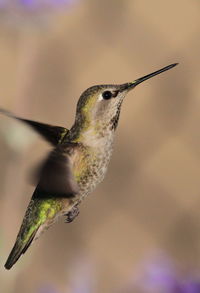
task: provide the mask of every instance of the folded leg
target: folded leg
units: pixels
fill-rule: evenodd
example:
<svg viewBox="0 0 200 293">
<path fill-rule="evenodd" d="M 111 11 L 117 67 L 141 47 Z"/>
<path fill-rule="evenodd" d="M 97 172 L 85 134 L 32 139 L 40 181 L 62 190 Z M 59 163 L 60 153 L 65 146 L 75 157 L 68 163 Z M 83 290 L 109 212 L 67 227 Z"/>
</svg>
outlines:
<svg viewBox="0 0 200 293">
<path fill-rule="evenodd" d="M 65 213 L 66 218 L 65 223 L 71 223 L 79 214 L 79 209 L 77 205 L 73 207 L 71 211 L 69 211 L 66 215 Z"/>
</svg>

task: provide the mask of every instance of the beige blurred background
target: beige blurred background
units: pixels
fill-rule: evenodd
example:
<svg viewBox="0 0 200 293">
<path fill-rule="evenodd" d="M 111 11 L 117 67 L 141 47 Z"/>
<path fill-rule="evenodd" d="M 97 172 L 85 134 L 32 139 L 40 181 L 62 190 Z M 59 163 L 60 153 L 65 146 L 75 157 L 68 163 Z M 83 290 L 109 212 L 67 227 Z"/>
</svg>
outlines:
<svg viewBox="0 0 200 293">
<path fill-rule="evenodd" d="M 115 149 L 105 181 L 83 202 L 79 217 L 70 225 L 60 221 L 44 234 L 27 252 L 10 271 L 6 271 L 3 266 L 13 245 L 26 208 L 34 189 L 29 183 L 28 177 L 31 170 L 51 147 L 28 128 L 13 120 L 0 115 L 0 204 L 0 293 L 78 293 L 106 293 L 115 292 L 137 273 L 139 264 L 150 255 L 161 251 L 172 257 L 184 272 L 200 266 L 200 150 L 200 87 L 199 82 L 200 54 L 200 4 L 198 0 L 171 0 L 167 1 L 153 0 L 80 0 L 74 7 L 58 16 L 50 26 L 42 29 L 34 28 L 26 29 L 9 27 L 0 21 L 0 107 L 5 108 L 23 117 L 48 123 L 70 127 L 74 119 L 76 103 L 82 91 L 92 85 L 104 83 L 122 83 L 135 79 L 174 62 L 181 63 L 177 67 L 144 83 L 128 95 L 123 105 L 115 143 Z M 90 291 L 78 291 L 79 283 L 90 287 Z"/>
</svg>

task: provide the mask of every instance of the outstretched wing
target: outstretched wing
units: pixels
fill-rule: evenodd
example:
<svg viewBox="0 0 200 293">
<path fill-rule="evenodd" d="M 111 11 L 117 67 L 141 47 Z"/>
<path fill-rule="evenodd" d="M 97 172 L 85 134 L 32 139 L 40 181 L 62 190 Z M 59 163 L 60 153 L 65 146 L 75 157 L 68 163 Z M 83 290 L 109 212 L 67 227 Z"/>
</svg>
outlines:
<svg viewBox="0 0 200 293">
<path fill-rule="evenodd" d="M 55 126 L 35 121 L 22 118 L 16 116 L 10 112 L 3 109 L 0 109 L 0 114 L 3 114 L 9 117 L 13 118 L 22 122 L 26 124 L 31 127 L 44 138 L 53 145 L 55 146 L 61 141 L 64 136 L 69 130 L 63 127 Z"/>
<path fill-rule="evenodd" d="M 78 194 L 79 190 L 78 185 L 74 177 L 72 167 L 73 159 L 74 155 L 77 150 L 76 144 L 66 144 L 64 145 L 60 145 L 53 150 L 49 155 L 47 159 L 44 163 L 38 175 L 39 181 L 33 197 L 46 198 L 50 197 L 61 198 L 69 198 L 73 197 Z"/>
</svg>

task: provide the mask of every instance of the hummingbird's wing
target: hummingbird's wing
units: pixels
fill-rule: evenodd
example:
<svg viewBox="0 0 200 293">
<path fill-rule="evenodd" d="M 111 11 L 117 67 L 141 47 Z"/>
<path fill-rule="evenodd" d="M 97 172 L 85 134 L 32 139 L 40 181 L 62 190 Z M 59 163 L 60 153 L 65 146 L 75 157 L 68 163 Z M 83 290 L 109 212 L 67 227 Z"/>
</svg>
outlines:
<svg viewBox="0 0 200 293">
<path fill-rule="evenodd" d="M 3 109 L 0 109 L 0 114 L 3 114 L 9 117 L 13 118 L 22 122 L 30 126 L 31 127 L 44 138 L 53 145 L 55 146 L 61 141 L 64 136 L 69 130 L 63 127 L 55 126 L 35 121 L 22 118 L 16 116 L 10 112 Z"/>
<path fill-rule="evenodd" d="M 58 146 L 52 151 L 50 153 L 43 165 L 38 175 L 39 181 L 36 189 L 34 194 L 34 198 L 38 197 L 41 198 L 47 198 L 51 197 L 60 198 L 71 198 L 78 194 L 79 190 L 78 185 L 74 177 L 72 170 L 72 165 L 74 153 L 76 153 L 77 149 L 75 144 L 69 143 L 71 144 L 63 144 Z"/>
</svg>

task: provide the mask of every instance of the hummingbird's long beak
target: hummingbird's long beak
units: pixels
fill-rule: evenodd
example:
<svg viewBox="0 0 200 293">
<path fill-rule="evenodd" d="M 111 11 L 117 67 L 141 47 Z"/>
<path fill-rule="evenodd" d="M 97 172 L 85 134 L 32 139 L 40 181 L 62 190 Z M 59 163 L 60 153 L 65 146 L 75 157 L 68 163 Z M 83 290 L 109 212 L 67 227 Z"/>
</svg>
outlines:
<svg viewBox="0 0 200 293">
<path fill-rule="evenodd" d="M 132 89 L 139 84 L 144 81 L 155 76 L 156 75 L 157 75 L 174 67 L 177 65 L 178 65 L 178 63 L 174 63 L 174 64 L 169 65 L 161 69 L 149 74 L 142 77 L 133 81 L 133 82 L 126 83 L 122 85 L 121 86 L 120 91 L 130 90 Z"/>
</svg>

